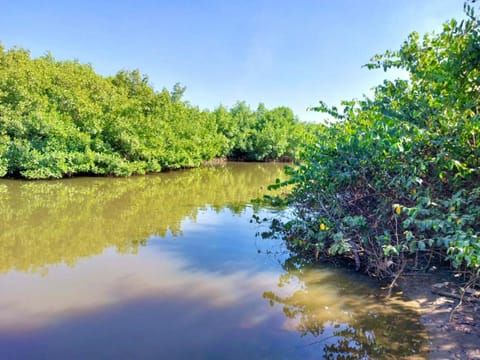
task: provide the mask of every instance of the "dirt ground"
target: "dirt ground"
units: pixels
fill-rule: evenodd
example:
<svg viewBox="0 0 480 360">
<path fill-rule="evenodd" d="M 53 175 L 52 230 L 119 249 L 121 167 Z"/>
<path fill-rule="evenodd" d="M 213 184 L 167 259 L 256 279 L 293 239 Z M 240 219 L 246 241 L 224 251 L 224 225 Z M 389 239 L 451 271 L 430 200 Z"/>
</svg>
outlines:
<svg viewBox="0 0 480 360">
<path fill-rule="evenodd" d="M 442 293 L 446 294 L 453 293 L 458 295 L 458 288 L 457 281 L 446 272 L 438 272 L 431 274 L 420 274 L 412 276 L 403 276 L 398 283 L 403 294 L 414 303 L 421 315 L 421 320 L 425 327 L 428 335 L 428 359 L 458 359 L 467 360 L 480 359 L 480 297 L 475 301 L 466 301 L 465 296 L 460 306 L 458 298 L 437 294 Z"/>
</svg>

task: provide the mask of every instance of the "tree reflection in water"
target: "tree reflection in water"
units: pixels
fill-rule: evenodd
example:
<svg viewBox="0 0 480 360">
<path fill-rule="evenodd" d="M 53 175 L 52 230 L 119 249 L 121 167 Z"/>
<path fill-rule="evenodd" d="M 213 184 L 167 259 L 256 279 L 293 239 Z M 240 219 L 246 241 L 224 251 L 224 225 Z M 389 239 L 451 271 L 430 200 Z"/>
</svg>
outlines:
<svg viewBox="0 0 480 360">
<path fill-rule="evenodd" d="M 310 337 L 311 341 L 304 346 L 317 346 L 323 359 L 395 359 L 416 356 L 422 359 L 425 352 L 426 334 L 418 319 L 418 315 L 412 305 L 398 297 L 387 300 L 383 298 L 380 293 L 372 293 L 372 284 L 368 280 L 351 273 L 337 269 L 333 271 L 326 268 L 321 269 L 292 256 L 284 262 L 283 267 L 287 272 L 279 278 L 278 289 L 264 292 L 263 297 L 268 300 L 271 306 L 282 306 L 286 319 L 285 327 L 290 330 L 298 331 L 302 337 Z"/>
<path fill-rule="evenodd" d="M 304 360 L 306 354 L 330 359 L 399 358 L 421 352 L 424 341 L 417 315 L 399 300 L 386 302 L 371 292 L 374 286 L 366 284 L 357 277 L 338 270 L 316 269 L 302 258 L 291 255 L 282 256 L 283 274 L 275 287 L 276 272 L 260 278 L 261 289 L 254 280 L 251 293 L 244 291 L 252 276 L 249 272 L 233 268 L 233 277 L 212 270 L 189 271 L 183 252 L 181 259 L 168 268 L 170 255 L 161 261 L 145 262 L 145 258 L 123 257 L 130 267 L 115 257 L 110 267 L 103 257 L 93 258 L 109 249 L 114 253 L 135 253 L 153 237 L 161 238 L 167 234 L 180 235 L 186 219 L 193 224 L 205 208 L 219 213 L 226 208 L 237 214 L 243 211 L 250 199 L 262 196 L 267 186 L 283 175 L 283 165 L 265 164 L 237 164 L 214 168 L 208 168 L 121 179 L 103 178 L 81 178 L 49 182 L 0 181 L 0 273 L 9 273 L 18 279 L 24 276 L 14 272 L 41 272 L 53 268 L 55 264 L 67 264 L 75 268 L 64 277 L 61 267 L 38 283 L 34 277 L 24 277 L 25 289 L 37 291 L 40 285 L 51 286 L 58 291 L 42 291 L 46 300 L 41 302 L 37 293 L 33 302 L 16 282 L 6 283 L 8 295 L 16 287 L 27 304 L 14 320 L 24 319 L 29 304 L 39 305 L 27 320 L 52 311 L 70 318 L 71 314 L 63 309 L 82 308 L 81 299 L 88 300 L 87 304 L 106 305 L 119 285 L 125 301 L 139 301 L 147 290 L 165 295 L 183 289 L 199 294 L 207 293 L 216 300 L 224 295 L 227 300 L 237 293 L 239 303 L 248 305 L 261 303 L 256 313 L 266 314 L 265 304 L 258 294 L 262 294 L 274 306 L 281 306 L 286 318 L 282 329 L 298 332 L 303 338 L 294 337 L 293 343 L 309 347 L 298 350 Z M 285 340 L 283 331 L 269 339 L 262 337 L 277 331 L 277 321 L 284 322 L 282 312 L 274 309 L 265 320 L 246 330 L 242 327 L 240 333 L 248 337 L 235 339 L 239 349 L 245 349 L 245 339 L 262 339 L 252 347 L 257 351 L 265 344 L 277 344 Z M 228 252 L 238 258 L 238 248 L 224 246 L 220 252 L 211 254 L 215 262 L 226 261 Z M 277 351 L 289 359 L 290 335 Z M 196 260 L 208 247 L 200 241 L 191 241 L 197 245 Z M 77 291 L 74 296 L 64 296 L 68 304 L 60 306 L 62 296 L 71 292 L 73 286 Z M 246 310 L 236 303 L 231 307 L 234 315 Z M 96 283 L 98 302 L 94 304 L 91 287 Z M 13 294 L 7 306 L 17 306 L 20 301 Z M 85 258 L 92 258 L 88 265 L 78 266 L 78 262 Z M 219 293 L 212 292 L 212 283 L 218 285 Z M 229 337 L 222 331 L 215 338 Z M 116 319 L 127 315 L 118 313 Z"/>
<path fill-rule="evenodd" d="M 164 173 L 156 175 L 122 178 L 80 178 L 35 182 L 11 180 L 0 180 L 0 274 L 15 270 L 33 272 L 46 272 L 48 265 L 65 263 L 73 267 L 79 259 L 99 255 L 108 248 L 115 247 L 119 253 L 136 253 L 141 246 L 145 246 L 149 237 L 153 235 L 164 237 L 168 233 L 179 236 L 182 232 L 181 225 L 186 218 L 194 221 L 201 210 L 211 208 L 218 212 L 226 208 L 239 214 L 247 205 L 250 200 L 261 196 L 275 179 L 284 177 L 283 164 L 256 164 L 237 163 L 222 166 Z"/>
</svg>

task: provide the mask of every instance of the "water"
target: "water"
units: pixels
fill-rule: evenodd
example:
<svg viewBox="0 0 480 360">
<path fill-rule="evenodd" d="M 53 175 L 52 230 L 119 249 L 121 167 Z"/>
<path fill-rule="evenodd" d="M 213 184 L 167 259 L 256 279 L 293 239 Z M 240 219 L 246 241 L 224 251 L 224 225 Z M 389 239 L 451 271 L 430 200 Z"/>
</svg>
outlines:
<svg viewBox="0 0 480 360">
<path fill-rule="evenodd" d="M 282 175 L 282 164 L 233 164 L 227 166 L 120 179 L 110 178 L 81 178 L 58 181 L 31 182 L 0 180 L 0 359 L 354 359 L 396 359 L 404 357 L 424 358 L 425 333 L 414 310 L 400 298 L 386 302 L 377 297 L 377 284 L 345 270 L 304 264 L 287 251 L 280 240 L 265 240 L 254 235 L 265 229 L 250 220 L 254 211 L 249 201 L 261 195 L 266 186 Z M 274 210 L 258 209 L 260 216 L 271 216 Z"/>
</svg>

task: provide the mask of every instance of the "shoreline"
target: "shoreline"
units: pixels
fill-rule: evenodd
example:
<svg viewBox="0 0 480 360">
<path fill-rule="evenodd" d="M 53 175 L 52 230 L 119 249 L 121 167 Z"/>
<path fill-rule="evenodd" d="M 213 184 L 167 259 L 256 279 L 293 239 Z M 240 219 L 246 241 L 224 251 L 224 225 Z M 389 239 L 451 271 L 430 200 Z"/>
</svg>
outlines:
<svg viewBox="0 0 480 360">
<path fill-rule="evenodd" d="M 420 320 L 427 333 L 427 359 L 451 359 L 474 360 L 480 359 L 480 302 L 470 302 L 465 300 L 458 306 L 459 300 L 451 297 L 434 293 L 432 288 L 449 284 L 454 284 L 455 280 L 449 272 L 442 270 L 434 273 L 401 276 L 398 281 L 398 285 L 405 298 L 412 302 L 420 315 Z"/>
</svg>

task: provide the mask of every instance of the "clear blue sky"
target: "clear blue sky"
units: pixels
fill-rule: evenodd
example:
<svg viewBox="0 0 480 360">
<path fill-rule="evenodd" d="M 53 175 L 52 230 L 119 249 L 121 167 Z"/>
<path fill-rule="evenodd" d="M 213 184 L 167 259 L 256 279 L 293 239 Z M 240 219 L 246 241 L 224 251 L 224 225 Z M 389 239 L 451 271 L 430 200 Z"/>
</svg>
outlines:
<svg viewBox="0 0 480 360">
<path fill-rule="evenodd" d="M 238 100 L 245 100 L 254 108 L 260 101 L 271 107 L 283 105 L 291 107 L 302 120 L 314 121 L 322 115 L 305 112 L 307 107 L 316 105 L 319 99 L 336 106 L 342 99 L 359 98 L 387 75 L 380 71 L 369 71 L 361 67 L 373 55 L 389 49 L 396 50 L 411 31 L 425 32 L 439 29 L 446 19 L 463 17 L 463 0 L 189 0 L 150 1 L 140 0 L 95 1 L 85 0 L 0 0 L 0 42 L 7 48 L 17 46 L 31 50 L 33 57 L 44 55 L 48 50 L 58 59 L 77 59 L 83 63 L 90 63 L 100 74 L 111 75 L 122 69 L 138 69 L 148 76 L 155 89 L 170 88 L 177 82 L 187 87 L 185 99 L 198 106 L 212 109 L 220 104 L 231 106 Z"/>
</svg>

